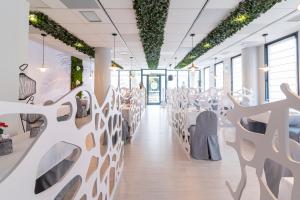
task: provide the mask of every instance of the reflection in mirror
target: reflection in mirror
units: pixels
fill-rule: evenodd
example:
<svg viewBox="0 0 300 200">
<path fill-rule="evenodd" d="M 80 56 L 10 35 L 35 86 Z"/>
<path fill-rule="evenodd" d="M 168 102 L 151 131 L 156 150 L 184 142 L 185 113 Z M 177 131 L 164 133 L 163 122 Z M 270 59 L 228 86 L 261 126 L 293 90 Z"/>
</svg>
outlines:
<svg viewBox="0 0 300 200">
<path fill-rule="evenodd" d="M 69 103 L 65 103 L 60 106 L 57 111 L 57 121 L 59 122 L 66 121 L 70 119 L 72 115 L 72 111 L 73 111 L 71 103 L 67 102 Z"/>
<path fill-rule="evenodd" d="M 90 94 L 86 91 L 80 91 L 76 96 L 76 111 L 77 109 L 76 116 L 76 121 L 75 121 L 77 128 L 80 128 L 89 123 L 92 119 L 92 103 Z"/>
<path fill-rule="evenodd" d="M 80 148 L 74 145 L 67 143 L 63 142 L 59 142 L 50 148 L 46 154 L 43 157 L 39 163 L 36 182 L 35 187 L 35 195 L 46 190 L 61 180 L 72 167 L 78 159 L 81 152 Z"/>
<path fill-rule="evenodd" d="M 72 179 L 60 192 L 55 198 L 55 200 L 73 200 L 80 187 L 82 183 L 82 178 L 78 175 Z"/>
<path fill-rule="evenodd" d="M 31 113 L 27 114 L 23 113 L 24 114 L 12 114 L 0 115 L 0 169 L 0 181 L 6 178 L 9 174 L 24 157 L 27 152 L 32 146 L 38 137 L 43 133 L 47 126 L 47 120 L 45 116 L 40 114 L 35 114 Z"/>
</svg>

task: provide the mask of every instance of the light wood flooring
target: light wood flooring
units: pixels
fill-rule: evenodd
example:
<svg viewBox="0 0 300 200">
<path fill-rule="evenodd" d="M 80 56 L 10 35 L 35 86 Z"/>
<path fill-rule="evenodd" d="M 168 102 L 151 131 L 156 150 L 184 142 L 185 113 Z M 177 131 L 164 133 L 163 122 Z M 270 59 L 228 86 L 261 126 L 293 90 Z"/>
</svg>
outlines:
<svg viewBox="0 0 300 200">
<path fill-rule="evenodd" d="M 232 128 L 228 128 L 220 130 L 220 143 L 223 160 L 218 162 L 212 161 L 206 161 L 188 160 L 179 143 L 175 135 L 173 135 L 167 121 L 167 110 L 158 106 L 148 106 L 139 128 L 131 144 L 125 146 L 125 164 L 123 176 L 115 196 L 115 200 L 231 200 L 232 198 L 225 184 L 226 180 L 230 181 L 235 188 L 240 178 L 240 169 L 237 155 L 233 149 L 225 145 L 225 140 L 233 137 L 234 133 Z M 253 200 L 259 199 L 259 187 L 257 179 L 254 175 L 255 171 L 249 168 L 249 184 L 247 184 L 245 193 L 242 199 Z"/>
</svg>

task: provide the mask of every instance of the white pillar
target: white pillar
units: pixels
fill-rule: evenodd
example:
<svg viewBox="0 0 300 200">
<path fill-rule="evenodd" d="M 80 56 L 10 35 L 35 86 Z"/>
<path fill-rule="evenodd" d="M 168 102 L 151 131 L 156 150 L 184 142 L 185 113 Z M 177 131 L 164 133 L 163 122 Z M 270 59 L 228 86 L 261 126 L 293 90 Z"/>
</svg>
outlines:
<svg viewBox="0 0 300 200">
<path fill-rule="evenodd" d="M 257 104 L 258 102 L 258 77 L 259 57 L 259 51 L 258 47 L 250 47 L 242 50 L 242 56 L 243 76 L 243 87 L 247 88 L 248 89 L 253 90 L 253 93 L 255 101 L 254 103 Z"/>
<path fill-rule="evenodd" d="M 19 91 L 19 66 L 23 64 L 28 62 L 27 58 L 28 46 L 28 41 L 29 23 L 28 19 L 29 11 L 29 3 L 25 0 L 10 0 L 2 3 L 0 7 L 0 22 L 1 26 L 0 37 L 0 42 L 1 46 L 0 51 L 0 62 L 1 60 L 0 69 L 0 81 L 1 85 L 0 90 L 0 101 L 9 101 L 14 102 L 18 101 Z"/>
<path fill-rule="evenodd" d="M 95 59 L 94 84 L 94 91 L 98 101 L 99 105 L 102 105 L 104 101 L 110 86 L 110 76 L 111 56 L 111 50 L 112 49 L 99 47 L 100 48 L 96 48 Z"/>
<path fill-rule="evenodd" d="M 224 69 L 223 76 L 224 78 L 223 77 L 224 84 L 223 82 L 224 88 L 223 86 L 224 92 L 225 94 L 230 93 L 231 93 L 231 58 L 227 58 L 225 59 L 224 60 Z"/>
</svg>

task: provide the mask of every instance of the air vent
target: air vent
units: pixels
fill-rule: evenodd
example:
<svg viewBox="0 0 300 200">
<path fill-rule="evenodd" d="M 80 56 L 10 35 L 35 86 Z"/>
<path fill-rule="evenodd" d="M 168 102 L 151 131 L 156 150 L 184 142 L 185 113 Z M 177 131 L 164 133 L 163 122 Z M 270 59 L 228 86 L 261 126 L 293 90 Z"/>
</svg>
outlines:
<svg viewBox="0 0 300 200">
<path fill-rule="evenodd" d="M 96 0 L 61 0 L 61 1 L 67 8 L 74 9 L 99 9 L 99 5 L 94 1 Z"/>
<path fill-rule="evenodd" d="M 294 17 L 286 21 L 291 22 L 299 22 L 300 20 L 300 15 L 298 15 Z"/>
<path fill-rule="evenodd" d="M 90 22 L 101 22 L 101 20 L 97 14 L 93 11 L 80 11 L 81 14 Z"/>
</svg>

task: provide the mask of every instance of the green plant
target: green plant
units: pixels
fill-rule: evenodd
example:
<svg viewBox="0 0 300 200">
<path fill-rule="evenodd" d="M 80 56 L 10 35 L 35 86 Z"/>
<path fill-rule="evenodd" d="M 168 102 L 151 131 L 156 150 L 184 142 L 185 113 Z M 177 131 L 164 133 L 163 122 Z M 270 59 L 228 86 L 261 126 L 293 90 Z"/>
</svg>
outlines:
<svg viewBox="0 0 300 200">
<path fill-rule="evenodd" d="M 178 64 L 175 68 L 183 68 L 188 65 L 214 47 L 222 43 L 228 38 L 232 36 L 244 27 L 264 13 L 270 9 L 276 4 L 283 0 L 246 0 L 239 3 L 238 7 L 224 20 L 213 30 L 185 56 Z"/>
<path fill-rule="evenodd" d="M 164 39 L 164 30 L 167 18 L 170 1 L 168 0 L 133 0 L 133 8 L 135 9 L 137 24 L 139 30 L 139 34 L 142 42 L 147 62 L 149 68 L 156 69 L 159 63 L 161 47 L 162 47 Z"/>
<path fill-rule="evenodd" d="M 75 89 L 77 87 L 81 86 L 83 83 L 83 67 L 82 60 L 78 58 L 72 56 L 71 59 L 71 90 Z"/>
<path fill-rule="evenodd" d="M 87 44 L 82 40 L 78 38 L 71 33 L 53 20 L 43 13 L 38 11 L 30 11 L 29 18 L 29 24 L 34 27 L 40 30 L 45 32 L 55 38 L 61 41 L 67 45 L 70 46 L 87 55 L 94 58 L 95 56 L 95 49 Z M 113 61 L 112 62 L 113 65 L 115 63 L 116 67 L 123 69 L 123 67 Z"/>
</svg>

